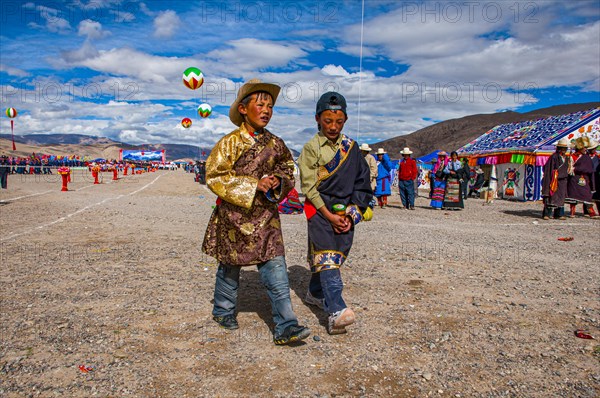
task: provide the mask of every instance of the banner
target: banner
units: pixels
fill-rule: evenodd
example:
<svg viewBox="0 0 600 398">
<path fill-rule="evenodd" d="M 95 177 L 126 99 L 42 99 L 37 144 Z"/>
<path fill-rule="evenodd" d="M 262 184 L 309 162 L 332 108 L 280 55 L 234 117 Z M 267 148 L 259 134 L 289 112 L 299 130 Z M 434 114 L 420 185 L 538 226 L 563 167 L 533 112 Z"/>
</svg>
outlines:
<svg viewBox="0 0 600 398">
<path fill-rule="evenodd" d="M 121 150 L 120 152 L 121 156 L 121 160 L 142 161 L 156 161 L 165 162 L 165 150 L 153 151 L 131 150 Z"/>
</svg>

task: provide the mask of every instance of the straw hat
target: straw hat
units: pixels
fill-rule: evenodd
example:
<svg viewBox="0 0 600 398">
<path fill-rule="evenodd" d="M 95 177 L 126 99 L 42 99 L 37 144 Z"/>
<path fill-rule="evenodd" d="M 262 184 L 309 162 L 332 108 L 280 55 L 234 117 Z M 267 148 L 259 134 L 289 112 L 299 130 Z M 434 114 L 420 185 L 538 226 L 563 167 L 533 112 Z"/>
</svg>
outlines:
<svg viewBox="0 0 600 398">
<path fill-rule="evenodd" d="M 590 150 L 598 147 L 599 143 L 592 138 L 591 137 L 589 144 L 586 148 Z"/>
<path fill-rule="evenodd" d="M 446 157 L 448 156 L 447 152 L 443 151 L 439 151 L 441 152 L 438 152 L 437 156 L 439 157 L 440 156 L 446 156 Z"/>
<path fill-rule="evenodd" d="M 578 150 L 585 148 L 588 148 L 590 144 L 590 140 L 589 137 L 585 136 L 584 136 L 577 138 L 575 141 L 574 147 Z"/>
<path fill-rule="evenodd" d="M 387 152 L 383 149 L 385 148 L 378 148 L 377 152 L 377 156 L 378 155 L 386 154 Z"/>
<path fill-rule="evenodd" d="M 556 146 L 559 147 L 568 148 L 569 146 L 569 141 L 566 137 L 562 137 L 557 143 Z"/>
<path fill-rule="evenodd" d="M 402 155 L 409 155 L 413 153 L 408 147 L 406 147 L 399 153 Z"/>
<path fill-rule="evenodd" d="M 364 143 L 360 145 L 359 149 L 362 151 L 370 151 L 372 150 L 367 143 Z"/>
<path fill-rule="evenodd" d="M 261 91 L 267 92 L 272 96 L 274 105 L 281 88 L 274 84 L 261 82 L 259 79 L 251 79 L 242 86 L 239 91 L 236 99 L 231 106 L 229 112 L 229 118 L 236 126 L 240 126 L 245 120 L 238 110 L 238 106 L 244 98 L 253 93 Z"/>
</svg>

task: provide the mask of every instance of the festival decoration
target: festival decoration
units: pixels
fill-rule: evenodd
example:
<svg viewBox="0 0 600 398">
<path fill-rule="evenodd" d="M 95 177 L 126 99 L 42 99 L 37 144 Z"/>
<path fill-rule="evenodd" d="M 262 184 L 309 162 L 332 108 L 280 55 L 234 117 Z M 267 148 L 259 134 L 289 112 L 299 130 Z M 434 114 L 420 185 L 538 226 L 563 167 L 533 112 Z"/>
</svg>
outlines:
<svg viewBox="0 0 600 398">
<path fill-rule="evenodd" d="M 186 117 L 187 118 L 182 119 L 181 124 L 183 127 L 187 129 L 187 128 L 191 127 L 192 123 L 192 121 L 191 119 Z"/>
<path fill-rule="evenodd" d="M 198 108 L 198 113 L 201 117 L 205 118 L 209 116 L 212 112 L 212 108 L 209 104 L 205 103 L 202 103 Z"/>
<path fill-rule="evenodd" d="M 184 71 L 183 76 L 183 82 L 185 86 L 193 90 L 195 90 L 202 86 L 204 80 L 202 71 L 195 67 L 190 67 Z"/>
<path fill-rule="evenodd" d="M 91 168 L 92 176 L 94 179 L 94 184 L 100 184 L 98 177 L 99 177 L 99 173 L 101 169 L 99 165 L 95 164 L 93 164 Z"/>
<path fill-rule="evenodd" d="M 18 113 L 16 109 L 14 108 L 10 107 L 8 108 L 7 108 L 5 112 L 8 118 L 9 117 L 10 118 L 12 141 L 12 151 L 16 150 L 16 147 L 14 139 L 14 122 L 12 119 L 16 117 Z"/>
<path fill-rule="evenodd" d="M 58 168 L 57 171 L 58 174 L 61 175 L 62 179 L 62 186 L 61 191 L 68 191 L 67 185 L 68 185 L 70 173 L 71 172 L 69 167 L 64 166 Z"/>
</svg>

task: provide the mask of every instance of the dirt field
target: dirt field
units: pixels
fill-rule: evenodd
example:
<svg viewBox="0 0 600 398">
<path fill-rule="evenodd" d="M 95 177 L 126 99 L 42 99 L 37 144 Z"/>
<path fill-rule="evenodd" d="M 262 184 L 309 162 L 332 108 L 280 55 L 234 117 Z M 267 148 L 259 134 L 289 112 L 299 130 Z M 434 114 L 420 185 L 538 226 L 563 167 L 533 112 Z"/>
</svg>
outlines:
<svg viewBox="0 0 600 398">
<path fill-rule="evenodd" d="M 393 195 L 389 209 L 376 209 L 374 221 L 358 225 L 355 243 L 343 272 L 346 300 L 359 317 L 347 335 L 329 336 L 324 329 L 325 314 L 302 303 L 310 274 L 305 264 L 306 224 L 304 215 L 282 216 L 293 304 L 301 322 L 311 327 L 313 335 L 300 345 L 279 347 L 272 344 L 270 306 L 254 267 L 242 272 L 237 332 L 222 331 L 211 319 L 215 262 L 201 253 L 200 245 L 215 197 L 205 187 L 194 183 L 192 176 L 180 170 L 156 172 L 109 182 L 111 173 L 104 174 L 104 184 L 94 186 L 89 175 L 76 171 L 68 192 L 60 192 L 59 177 L 9 176 L 9 189 L 0 191 L 1 244 L 0 249 L 0 397 L 239 397 L 260 396 L 289 397 L 598 397 L 600 393 L 600 264 L 598 257 L 600 221 L 580 217 L 563 221 L 542 221 L 539 204 L 498 201 L 486 206 L 481 199 L 467 199 L 464 212 L 430 211 L 427 198 L 418 198 L 416 211 L 400 210 L 398 195 Z M 577 339 L 575 329 L 587 329 L 597 340 Z M 558 241 L 558 237 L 575 237 L 571 242 Z"/>
</svg>

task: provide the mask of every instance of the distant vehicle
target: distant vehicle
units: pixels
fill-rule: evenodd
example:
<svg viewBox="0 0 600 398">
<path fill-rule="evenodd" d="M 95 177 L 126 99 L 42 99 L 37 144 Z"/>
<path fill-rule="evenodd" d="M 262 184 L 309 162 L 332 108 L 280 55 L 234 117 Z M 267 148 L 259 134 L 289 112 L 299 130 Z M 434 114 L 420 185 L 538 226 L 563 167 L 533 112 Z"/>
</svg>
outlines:
<svg viewBox="0 0 600 398">
<path fill-rule="evenodd" d="M 176 170 L 178 167 L 176 163 L 172 162 L 168 163 L 162 163 L 158 165 L 158 169 L 167 170 Z"/>
</svg>

